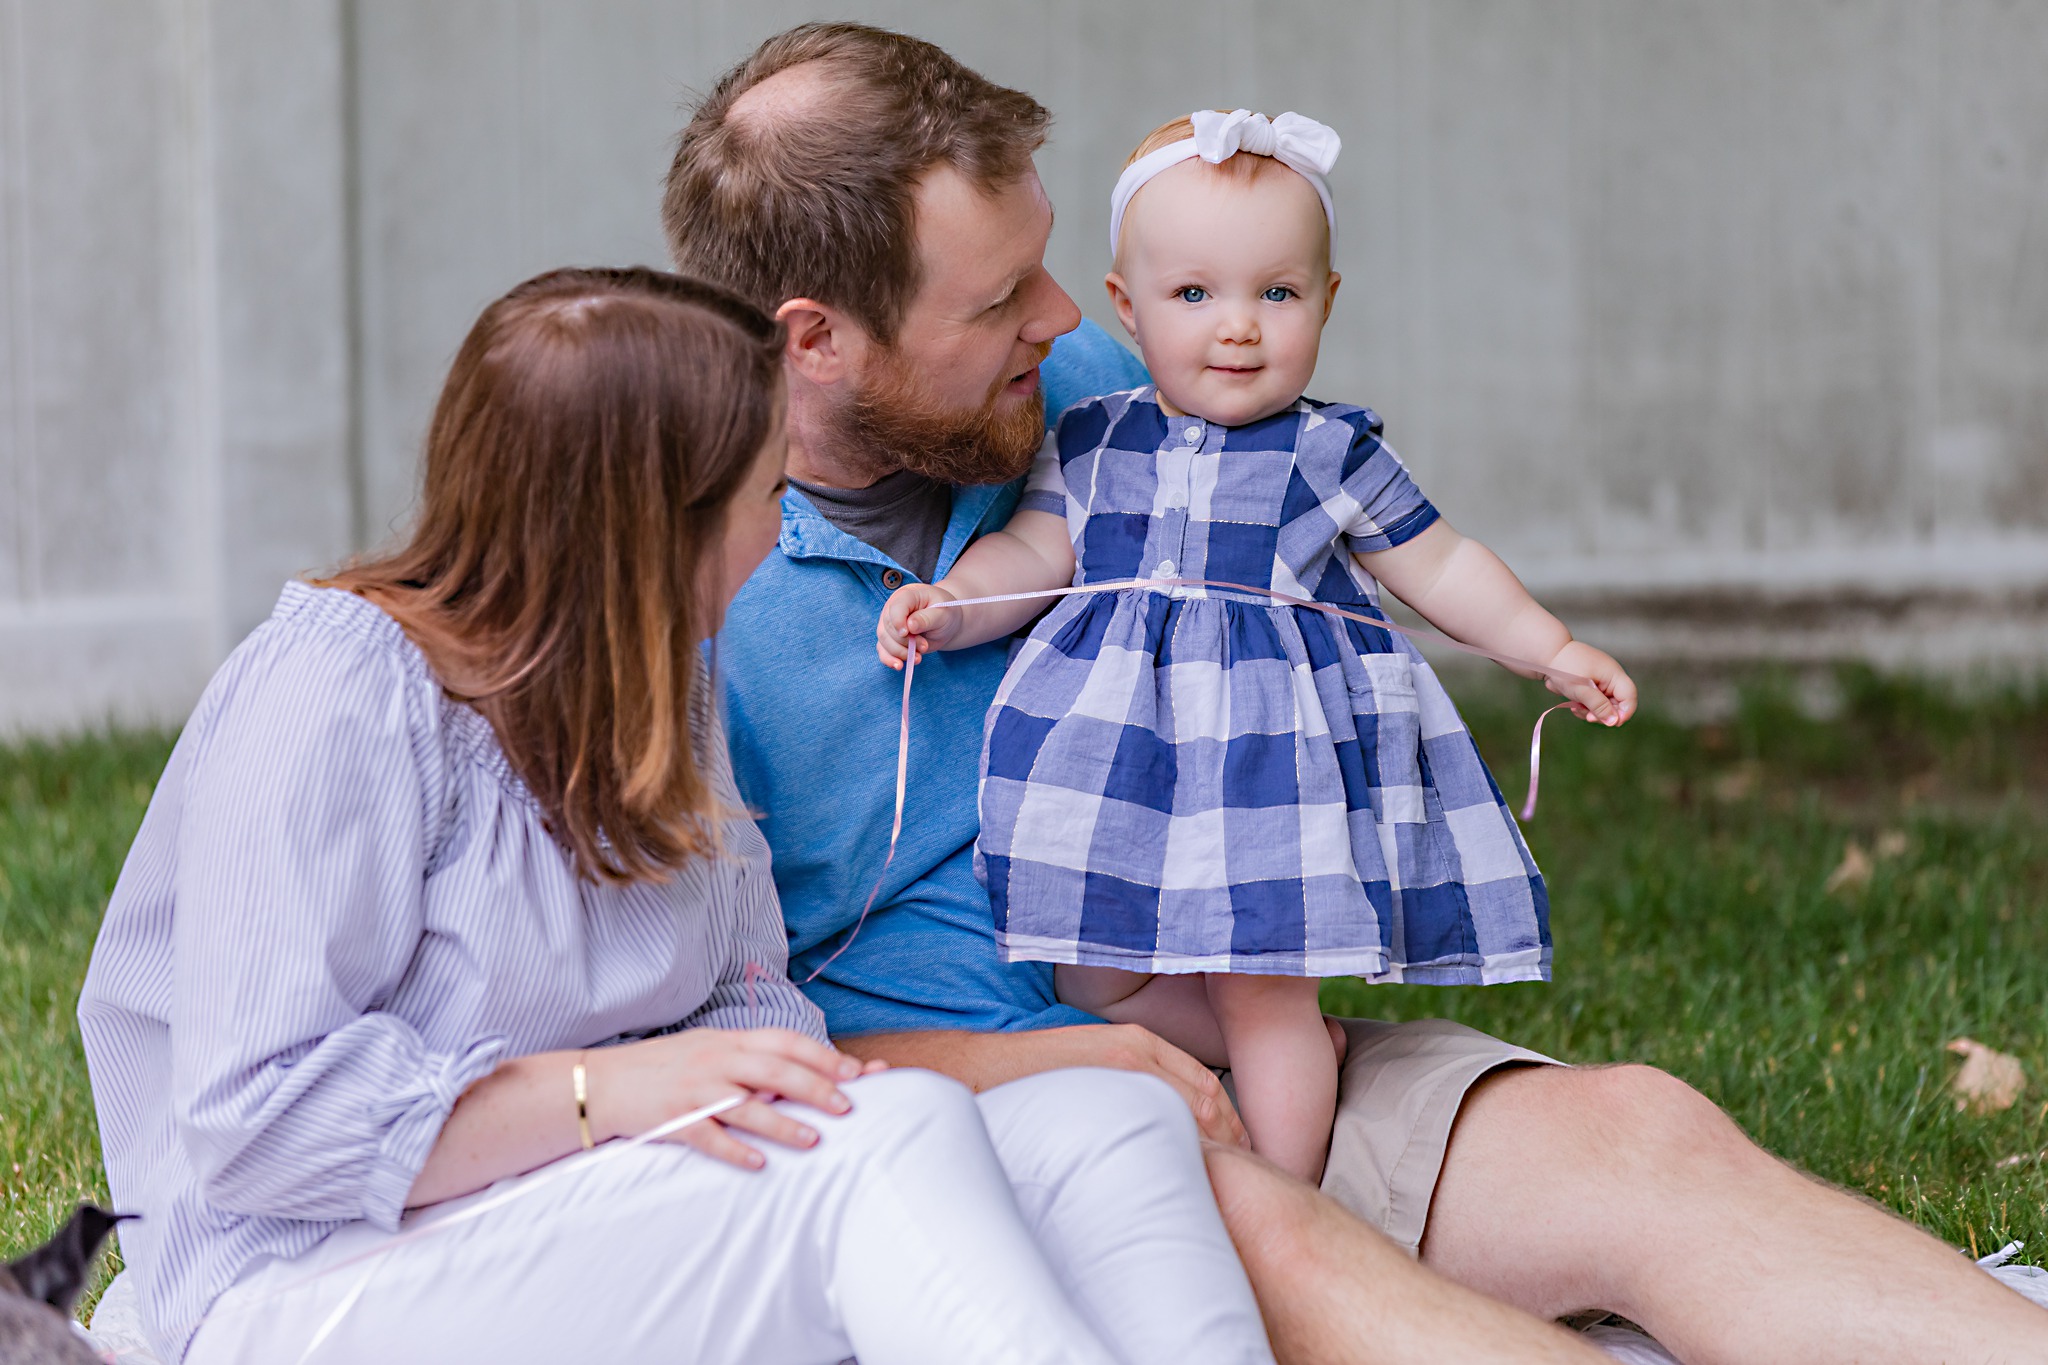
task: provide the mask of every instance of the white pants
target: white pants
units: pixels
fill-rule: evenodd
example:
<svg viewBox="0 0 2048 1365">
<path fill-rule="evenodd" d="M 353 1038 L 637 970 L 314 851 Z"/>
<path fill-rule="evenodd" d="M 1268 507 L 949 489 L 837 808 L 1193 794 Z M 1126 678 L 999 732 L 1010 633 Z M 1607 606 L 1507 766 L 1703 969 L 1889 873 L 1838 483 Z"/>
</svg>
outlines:
<svg viewBox="0 0 2048 1365">
<path fill-rule="evenodd" d="M 377 1245 L 388 1236 L 362 1224 L 345 1228 L 295 1261 L 259 1263 L 219 1299 L 186 1356 L 190 1365 L 292 1365 L 336 1306 L 375 1268 L 364 1292 L 308 1360 L 380 1365 L 625 1360 L 700 1365 L 828 1365 L 856 1355 L 862 1365 L 1192 1365 L 1272 1361 L 1256 1305 L 1210 1194 L 1193 1124 L 1178 1095 L 1156 1078 L 1103 1070 L 1063 1070 L 1004 1085 L 979 1097 L 934 1073 L 902 1069 L 851 1082 L 852 1114 L 839 1118 L 800 1109 L 823 1139 L 807 1153 L 768 1147 L 766 1169 L 749 1173 L 674 1145 L 643 1147 L 459 1226 L 280 1294 L 279 1288 Z M 483 1194 L 429 1212 L 438 1217 Z"/>
</svg>

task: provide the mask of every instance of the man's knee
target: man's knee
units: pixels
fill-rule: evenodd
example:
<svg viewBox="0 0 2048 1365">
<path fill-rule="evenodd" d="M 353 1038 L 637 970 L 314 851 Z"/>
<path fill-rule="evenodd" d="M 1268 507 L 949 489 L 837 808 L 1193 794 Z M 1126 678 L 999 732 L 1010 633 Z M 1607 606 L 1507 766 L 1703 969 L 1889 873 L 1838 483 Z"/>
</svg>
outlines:
<svg viewBox="0 0 2048 1365">
<path fill-rule="evenodd" d="M 1653 1066 L 1629 1064 L 1595 1068 L 1555 1069 L 1524 1073 L 1550 1091 L 1546 1110 L 1593 1161 L 1632 1178 L 1652 1178 L 1689 1172 L 1696 1178 L 1706 1165 L 1753 1160 L 1762 1155 L 1717 1105 L 1687 1083 Z"/>
</svg>

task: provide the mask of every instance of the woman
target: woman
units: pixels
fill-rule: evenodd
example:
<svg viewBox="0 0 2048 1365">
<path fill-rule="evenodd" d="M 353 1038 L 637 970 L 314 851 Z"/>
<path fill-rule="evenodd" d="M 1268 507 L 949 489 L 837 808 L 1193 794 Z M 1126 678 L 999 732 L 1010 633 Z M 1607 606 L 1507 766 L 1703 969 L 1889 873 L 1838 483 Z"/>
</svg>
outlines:
<svg viewBox="0 0 2048 1365">
<path fill-rule="evenodd" d="M 711 706 L 700 647 L 779 532 L 783 453 L 778 327 L 732 295 L 671 276 L 641 271 L 560 271 L 524 284 L 486 310 L 458 355 L 429 433 L 422 517 L 409 545 L 315 586 L 295 583 L 209 686 L 168 765 L 109 908 L 79 1009 L 111 1182 L 121 1208 L 144 1215 L 123 1240 L 160 1351 L 192 1362 L 445 1359 L 811 1362 L 1269 1361 L 1255 1305 L 1209 1198 L 1190 1119 L 1163 1084 L 1112 1072 L 1060 1072 L 974 1096 L 928 1072 L 869 1073 L 826 1043 L 819 1014 L 784 977 L 785 945 L 761 836 L 741 810 Z M 443 1203 L 734 1094 L 747 1102 L 664 1143 L 619 1152 L 438 1234 L 391 1242 L 411 1209 Z M 790 1149 L 769 1159 L 747 1137 Z"/>
</svg>

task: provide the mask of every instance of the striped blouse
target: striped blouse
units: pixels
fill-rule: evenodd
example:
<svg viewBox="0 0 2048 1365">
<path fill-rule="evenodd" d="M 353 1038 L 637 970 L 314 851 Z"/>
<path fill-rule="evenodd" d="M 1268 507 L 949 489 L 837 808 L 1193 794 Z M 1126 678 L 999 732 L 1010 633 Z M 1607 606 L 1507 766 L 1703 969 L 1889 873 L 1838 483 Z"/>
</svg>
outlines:
<svg viewBox="0 0 2048 1365">
<path fill-rule="evenodd" d="M 355 1219 L 394 1230 L 411 1186 L 458 1095 L 507 1057 L 603 1044 L 675 1025 L 782 1026 L 824 1038 L 822 1017 L 785 978 L 786 942 L 762 836 L 748 819 L 727 823 L 725 858 L 692 863 L 667 884 L 616 886 L 581 881 L 479 713 L 445 697 L 422 656 L 391 618 L 362 597 L 295 583 L 213 679 L 175 748 L 112 897 L 78 1008 L 115 1206 L 143 1216 L 121 1235 L 160 1354 L 178 1361 L 209 1304 L 257 1257 L 293 1257 Z M 716 792 L 739 809 L 723 742 L 708 740 Z M 747 963 L 767 969 L 749 997 Z"/>
</svg>

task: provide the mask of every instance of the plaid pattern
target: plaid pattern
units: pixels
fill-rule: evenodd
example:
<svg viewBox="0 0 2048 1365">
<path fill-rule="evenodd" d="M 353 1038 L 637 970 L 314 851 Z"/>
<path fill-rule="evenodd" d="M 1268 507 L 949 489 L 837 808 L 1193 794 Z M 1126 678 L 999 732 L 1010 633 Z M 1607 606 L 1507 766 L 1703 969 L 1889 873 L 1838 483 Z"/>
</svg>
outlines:
<svg viewBox="0 0 2048 1365">
<path fill-rule="evenodd" d="M 1447 984 L 1548 979 L 1550 956 L 1545 887 L 1506 805 L 1436 675 L 1409 643 L 1389 632 L 1234 592 L 1137 590 L 1063 599 L 1021 644 L 987 718 L 976 867 L 989 889 L 1004 958 L 1111 966 L 1138 971 L 1341 975 Z M 1263 586 L 1377 615 L 1375 584 L 1350 554 L 1401 545 L 1437 519 L 1364 408 L 1303 400 L 1278 416 L 1237 429 L 1163 414 L 1150 387 L 1084 402 L 1066 413 L 1040 454 L 1021 507 L 1066 515 L 1077 555 L 1076 584 L 1149 577 L 1203 578 Z"/>
</svg>

